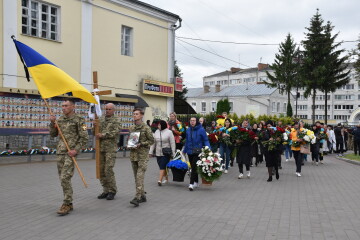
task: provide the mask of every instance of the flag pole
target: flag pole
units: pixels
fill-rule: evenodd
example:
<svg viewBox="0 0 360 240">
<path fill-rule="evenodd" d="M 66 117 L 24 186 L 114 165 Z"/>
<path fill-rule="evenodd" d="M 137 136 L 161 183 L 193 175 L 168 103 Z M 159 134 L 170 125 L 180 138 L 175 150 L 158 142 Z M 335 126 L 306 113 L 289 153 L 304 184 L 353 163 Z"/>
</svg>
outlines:
<svg viewBox="0 0 360 240">
<path fill-rule="evenodd" d="M 71 157 L 72 161 L 73 159 L 74 165 L 75 165 L 78 172 L 83 182 L 85 187 L 87 188 L 87 186 L 88 186 L 82 173 L 75 158 L 76 157 Z M 57 125 L 57 120 L 55 120 L 55 126 L 58 130 L 59 133 L 62 139 L 65 144 L 68 151 L 70 151 L 71 150 L 60 128 L 58 124 Z M 49 111 L 50 115 L 54 115 L 53 114 L 49 105 L 45 98 L 43 98 L 44 101 Z"/>
</svg>

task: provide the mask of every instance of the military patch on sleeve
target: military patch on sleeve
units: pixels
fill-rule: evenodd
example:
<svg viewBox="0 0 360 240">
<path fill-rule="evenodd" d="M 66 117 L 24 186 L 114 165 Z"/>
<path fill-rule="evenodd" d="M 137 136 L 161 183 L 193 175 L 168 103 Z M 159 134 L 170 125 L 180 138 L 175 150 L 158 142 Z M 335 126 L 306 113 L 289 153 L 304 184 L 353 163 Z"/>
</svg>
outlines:
<svg viewBox="0 0 360 240">
<path fill-rule="evenodd" d="M 84 124 L 80 127 L 84 130 L 82 131 L 86 131 L 87 129 L 87 128 L 86 124 Z"/>
</svg>

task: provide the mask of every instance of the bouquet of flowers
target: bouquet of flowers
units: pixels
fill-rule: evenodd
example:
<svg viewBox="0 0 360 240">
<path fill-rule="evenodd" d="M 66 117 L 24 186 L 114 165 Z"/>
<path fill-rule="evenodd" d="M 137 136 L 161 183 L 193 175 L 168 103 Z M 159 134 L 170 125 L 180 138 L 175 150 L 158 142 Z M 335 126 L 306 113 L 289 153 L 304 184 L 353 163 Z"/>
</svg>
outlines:
<svg viewBox="0 0 360 240">
<path fill-rule="evenodd" d="M 218 143 L 218 136 L 214 133 L 212 133 L 208 135 L 208 137 L 210 144 L 214 144 Z"/>
<path fill-rule="evenodd" d="M 328 139 L 328 137 L 326 133 L 322 127 L 320 130 L 320 132 L 317 137 L 320 141 L 322 143 Z"/>
<path fill-rule="evenodd" d="M 218 179 L 222 174 L 223 169 L 224 165 L 221 163 L 222 159 L 218 153 L 213 153 L 207 146 L 203 148 L 202 147 L 202 152 L 199 154 L 200 160 L 197 161 L 197 170 L 201 177 L 207 181 L 211 182 Z"/>
<path fill-rule="evenodd" d="M 302 142 L 309 143 L 315 143 L 316 139 L 313 131 L 312 131 L 308 129 L 304 128 L 298 131 L 297 138 L 303 140 L 301 141 L 291 141 L 291 145 L 295 147 L 299 147 L 300 146 Z M 292 131 L 297 131 L 294 129 L 292 129 Z"/>
<path fill-rule="evenodd" d="M 240 140 L 240 142 L 244 142 L 246 141 L 250 142 L 254 140 L 256 136 L 256 134 L 252 131 L 241 127 L 235 126 L 234 129 L 229 132 L 230 134 L 231 141 L 234 142 L 237 140 Z"/>
<path fill-rule="evenodd" d="M 288 139 L 285 129 L 278 127 L 274 127 L 270 129 L 270 137 L 273 139 L 271 140 L 263 141 L 262 144 L 268 148 L 268 151 L 272 151 L 276 149 L 276 146 L 282 142 L 287 140 Z"/>
</svg>

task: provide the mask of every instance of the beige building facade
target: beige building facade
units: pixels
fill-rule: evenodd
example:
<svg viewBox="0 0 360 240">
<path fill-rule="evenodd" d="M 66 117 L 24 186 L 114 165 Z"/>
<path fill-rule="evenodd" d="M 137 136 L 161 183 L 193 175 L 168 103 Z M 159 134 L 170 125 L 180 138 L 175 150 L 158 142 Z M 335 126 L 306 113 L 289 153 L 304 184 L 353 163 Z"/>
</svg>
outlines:
<svg viewBox="0 0 360 240">
<path fill-rule="evenodd" d="M 2 15 L 0 19 L 0 30 L 1 34 L 0 43 L 0 87 L 5 88 L 36 89 L 34 82 L 27 82 L 24 71 L 11 38 L 13 34 L 17 40 L 31 47 L 47 58 L 91 91 L 92 87 L 92 71 L 98 71 L 99 90 L 112 90 L 112 97 L 133 98 L 140 99 L 141 107 L 145 106 L 145 119 L 151 119 L 156 115 L 166 116 L 169 112 L 173 111 L 173 98 L 168 87 L 173 83 L 175 30 L 180 27 L 181 21 L 179 16 L 139 1 L 121 0 L 69 0 L 63 1 L 49 0 L 45 1 L 31 0 L 2 0 L 0 4 L 0 11 Z M 151 80 L 161 87 L 151 88 L 152 92 L 144 91 L 144 80 Z M 166 94 L 159 94 L 164 88 L 167 89 Z M 167 87 L 162 87 L 162 83 Z"/>
</svg>

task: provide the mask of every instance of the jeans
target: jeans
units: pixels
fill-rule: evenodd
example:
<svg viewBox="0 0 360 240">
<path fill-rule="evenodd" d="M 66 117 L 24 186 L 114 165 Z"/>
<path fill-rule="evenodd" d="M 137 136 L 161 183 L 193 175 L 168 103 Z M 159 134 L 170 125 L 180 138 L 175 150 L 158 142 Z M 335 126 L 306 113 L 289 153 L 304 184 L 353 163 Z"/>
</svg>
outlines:
<svg viewBox="0 0 360 240">
<path fill-rule="evenodd" d="M 228 169 L 229 168 L 230 158 L 231 150 L 229 146 L 224 143 L 220 143 L 220 153 L 222 160 L 223 158 L 223 164 L 225 161 L 225 169 Z"/>
<path fill-rule="evenodd" d="M 285 144 L 287 145 L 284 145 L 285 149 L 285 158 L 287 159 L 291 159 L 292 157 L 292 152 L 291 148 L 289 144 Z"/>
</svg>

